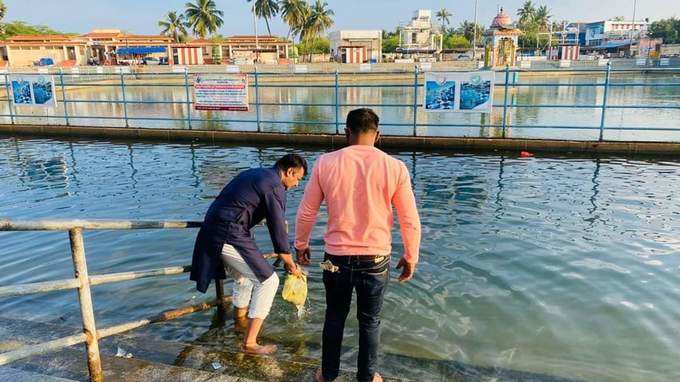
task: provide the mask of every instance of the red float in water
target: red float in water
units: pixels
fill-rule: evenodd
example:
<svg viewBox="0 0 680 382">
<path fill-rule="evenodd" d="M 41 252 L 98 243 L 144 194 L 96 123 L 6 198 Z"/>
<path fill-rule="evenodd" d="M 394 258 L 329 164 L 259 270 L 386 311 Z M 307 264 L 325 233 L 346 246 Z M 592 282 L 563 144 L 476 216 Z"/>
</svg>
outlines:
<svg viewBox="0 0 680 382">
<path fill-rule="evenodd" d="M 526 158 L 528 157 L 532 157 L 535 155 L 527 151 L 521 151 L 520 153 L 520 157 Z"/>
</svg>

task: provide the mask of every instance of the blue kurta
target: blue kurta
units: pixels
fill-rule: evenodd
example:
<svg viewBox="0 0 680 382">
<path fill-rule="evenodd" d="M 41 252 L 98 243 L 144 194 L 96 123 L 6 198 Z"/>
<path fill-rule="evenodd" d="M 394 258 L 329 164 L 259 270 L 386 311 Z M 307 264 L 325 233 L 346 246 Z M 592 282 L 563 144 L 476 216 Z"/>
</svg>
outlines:
<svg viewBox="0 0 680 382">
<path fill-rule="evenodd" d="M 266 261 L 257 247 L 249 230 L 265 217 L 275 253 L 290 253 L 285 220 L 285 190 L 277 168 L 257 168 L 244 171 L 229 182 L 209 208 L 195 242 L 190 279 L 196 281 L 198 291 L 205 292 L 213 279 L 226 279 L 226 273 L 220 256 L 225 243 L 232 245 L 240 254 L 259 280 L 264 281 L 274 273 L 273 266 Z"/>
</svg>

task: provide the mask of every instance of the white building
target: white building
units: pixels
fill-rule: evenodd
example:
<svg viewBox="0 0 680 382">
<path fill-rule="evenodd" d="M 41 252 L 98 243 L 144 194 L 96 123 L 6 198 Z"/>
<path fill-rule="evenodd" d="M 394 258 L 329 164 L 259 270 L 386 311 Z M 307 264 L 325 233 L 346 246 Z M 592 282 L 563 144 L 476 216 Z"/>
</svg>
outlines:
<svg viewBox="0 0 680 382">
<path fill-rule="evenodd" d="M 611 40 L 636 39 L 646 37 L 647 31 L 649 26 L 648 22 L 643 20 L 639 21 L 622 21 L 607 20 L 603 21 L 599 21 L 586 24 L 585 31 L 585 45 L 590 46 L 601 45 Z"/>
<path fill-rule="evenodd" d="M 416 11 L 409 24 L 401 29 L 400 38 L 400 45 L 397 49 L 398 53 L 415 55 L 416 56 L 422 56 L 433 55 L 441 52 L 443 41 L 443 37 L 438 28 L 434 27 L 432 20 L 432 14 L 431 10 L 421 10 Z"/>
<path fill-rule="evenodd" d="M 357 63 L 380 62 L 382 57 L 382 31 L 378 30 L 342 30 L 329 33 L 330 43 L 331 55 L 336 61 L 344 63 Z"/>
</svg>

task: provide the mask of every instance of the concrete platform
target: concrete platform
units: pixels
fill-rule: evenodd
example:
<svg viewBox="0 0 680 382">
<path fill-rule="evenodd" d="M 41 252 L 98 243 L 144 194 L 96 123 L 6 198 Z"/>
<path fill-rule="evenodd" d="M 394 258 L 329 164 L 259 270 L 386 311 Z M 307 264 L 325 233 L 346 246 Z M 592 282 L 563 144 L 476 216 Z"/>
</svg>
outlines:
<svg viewBox="0 0 680 382">
<path fill-rule="evenodd" d="M 139 141 L 174 142 L 196 142 L 212 144 L 224 143 L 255 145 L 316 146 L 335 148 L 345 145 L 345 135 L 323 134 L 305 134 L 262 132 L 243 132 L 146 128 L 126 128 L 82 126 L 0 124 L 0 135 L 56 138 L 87 138 L 112 140 L 121 139 Z M 533 152 L 562 153 L 586 153 L 612 155 L 651 155 L 680 156 L 680 142 L 651 142 L 589 141 L 542 139 L 441 137 L 382 136 L 378 147 L 386 148 L 429 151 L 434 150 L 487 150 L 516 151 L 527 150 Z"/>
<path fill-rule="evenodd" d="M 311 381 L 314 372 L 319 366 L 319 360 L 294 352 L 282 352 L 273 357 L 251 356 L 239 352 L 224 338 L 224 331 L 231 331 L 231 327 L 214 327 L 190 343 L 163 340 L 149 334 L 153 332 L 152 326 L 140 333 L 132 332 L 105 339 L 100 342 L 105 381 L 213 381 L 236 382 L 275 381 L 290 382 Z M 454 361 L 425 359 L 385 353 L 382 358 L 391 365 L 391 375 L 384 376 L 387 382 L 409 382 L 401 377 L 406 374 L 416 381 L 503 382 L 581 382 L 573 379 L 493 367 L 481 367 Z M 0 380 L 25 381 L 39 380 L 54 381 L 87 381 L 88 377 L 84 345 L 77 345 L 52 353 L 18 361 L 0 368 Z M 51 324 L 0 317 L 0 353 L 30 343 L 35 343 L 76 333 L 80 329 Z M 343 370 L 337 382 L 354 382 L 354 370 Z M 132 358 L 116 357 L 118 347 L 132 354 Z M 344 349 L 343 353 L 351 353 L 353 349 Z M 304 344 L 309 348 L 319 345 Z M 3 374 L 14 378 L 3 378 Z M 432 375 L 440 376 L 433 380 Z M 284 343 L 283 347 L 291 346 Z"/>
</svg>

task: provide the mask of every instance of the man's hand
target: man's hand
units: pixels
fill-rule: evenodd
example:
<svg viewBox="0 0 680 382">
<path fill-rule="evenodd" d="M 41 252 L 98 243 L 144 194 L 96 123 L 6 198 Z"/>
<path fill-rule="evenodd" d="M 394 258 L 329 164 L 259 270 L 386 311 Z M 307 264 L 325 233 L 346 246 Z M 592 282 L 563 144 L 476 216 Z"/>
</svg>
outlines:
<svg viewBox="0 0 680 382">
<path fill-rule="evenodd" d="M 412 279 L 415 271 L 416 264 L 407 262 L 403 256 L 397 264 L 396 269 L 403 268 L 400 276 L 399 277 L 399 282 L 406 282 Z"/>
<path fill-rule="evenodd" d="M 300 250 L 296 248 L 296 254 L 297 262 L 301 265 L 310 265 L 311 263 L 311 252 L 310 247 L 305 248 L 307 249 Z"/>
<path fill-rule="evenodd" d="M 296 276 L 301 276 L 301 272 L 300 270 L 295 263 L 292 258 L 292 254 L 279 254 L 279 259 L 284 262 L 284 266 L 287 272 Z"/>
</svg>

